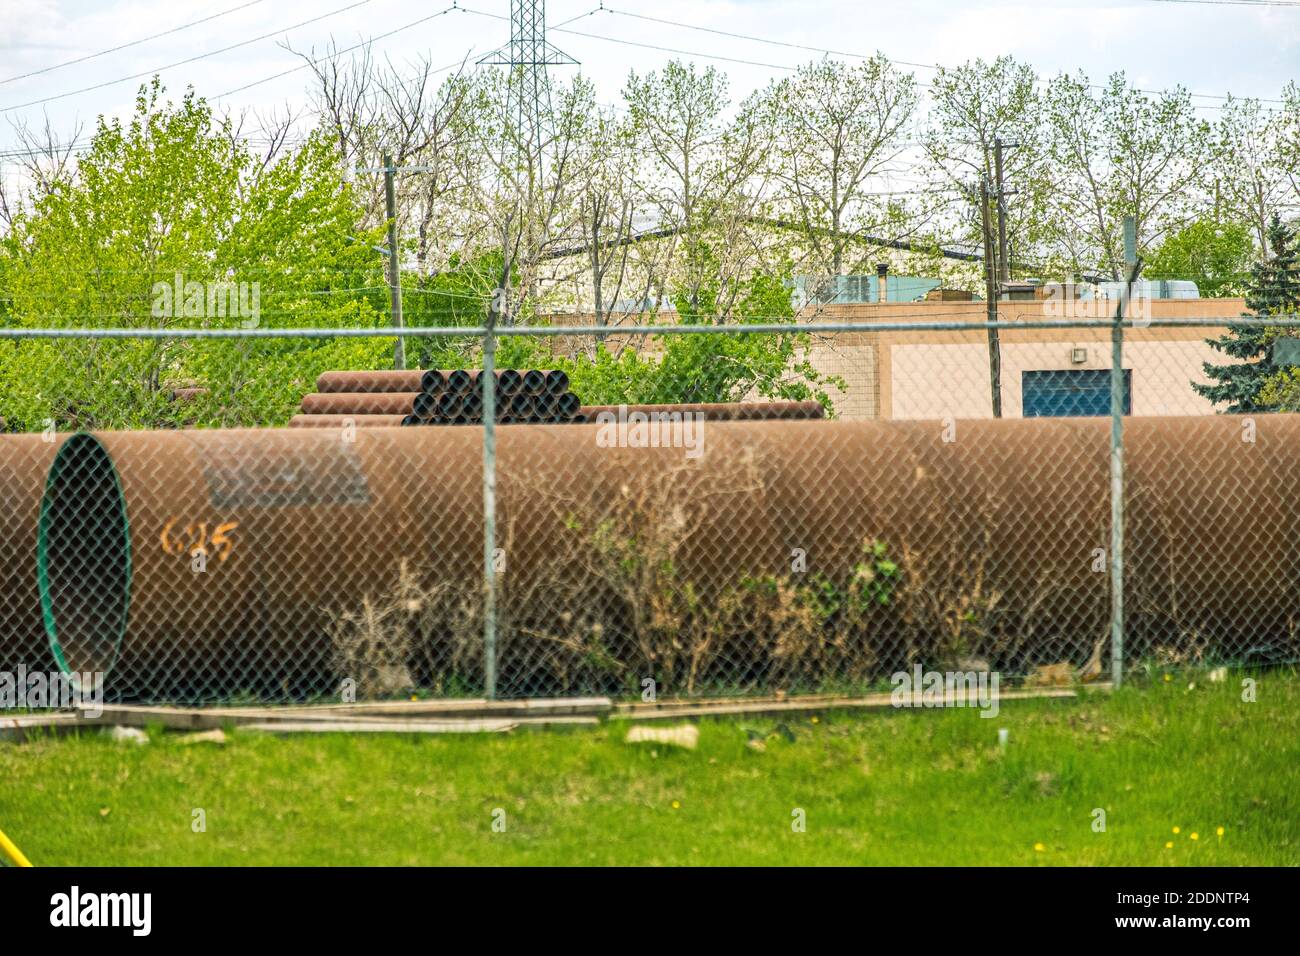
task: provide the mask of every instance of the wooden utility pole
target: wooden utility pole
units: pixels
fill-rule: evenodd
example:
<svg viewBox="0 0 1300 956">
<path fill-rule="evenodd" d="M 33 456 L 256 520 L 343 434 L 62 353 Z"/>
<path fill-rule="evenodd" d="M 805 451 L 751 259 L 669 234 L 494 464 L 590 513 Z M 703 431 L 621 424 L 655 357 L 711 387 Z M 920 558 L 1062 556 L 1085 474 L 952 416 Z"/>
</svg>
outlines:
<svg viewBox="0 0 1300 956">
<path fill-rule="evenodd" d="M 1004 143 L 1000 137 L 995 137 L 994 148 L 996 186 L 997 218 L 999 277 L 1002 283 L 1009 281 L 1010 277 L 1006 222 L 1006 212 L 1005 195 L 1016 191 L 1005 187 L 1003 173 L 1003 148 L 1013 148 L 1017 143 Z"/>
<path fill-rule="evenodd" d="M 981 177 L 979 196 L 984 254 L 987 317 L 988 323 L 996 323 L 998 319 L 998 303 L 995 254 L 993 246 L 989 209 L 989 186 L 987 177 Z M 989 370 L 993 418 L 1002 418 L 1000 342 L 998 330 L 993 324 L 988 329 Z"/>
<path fill-rule="evenodd" d="M 400 329 L 404 327 L 402 310 L 401 282 L 395 192 L 395 171 L 390 152 L 386 150 L 383 154 L 383 170 L 385 181 L 385 198 L 386 204 L 390 294 L 392 323 L 395 328 Z M 404 341 L 399 335 L 396 342 L 394 356 L 394 369 L 401 370 L 406 368 Z"/>
</svg>

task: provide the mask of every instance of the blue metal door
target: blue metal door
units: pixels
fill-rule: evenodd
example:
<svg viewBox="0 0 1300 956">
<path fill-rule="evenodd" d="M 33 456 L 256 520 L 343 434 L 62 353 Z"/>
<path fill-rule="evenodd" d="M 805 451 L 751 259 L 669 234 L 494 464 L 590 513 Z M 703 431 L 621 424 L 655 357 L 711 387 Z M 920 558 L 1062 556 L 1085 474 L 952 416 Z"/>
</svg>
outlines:
<svg viewBox="0 0 1300 956">
<path fill-rule="evenodd" d="M 1022 372 L 1022 413 L 1026 417 L 1104 416 L 1110 415 L 1110 369 L 1066 369 L 1029 371 Z M 1124 369 L 1123 414 L 1131 414 L 1131 369 Z"/>
</svg>

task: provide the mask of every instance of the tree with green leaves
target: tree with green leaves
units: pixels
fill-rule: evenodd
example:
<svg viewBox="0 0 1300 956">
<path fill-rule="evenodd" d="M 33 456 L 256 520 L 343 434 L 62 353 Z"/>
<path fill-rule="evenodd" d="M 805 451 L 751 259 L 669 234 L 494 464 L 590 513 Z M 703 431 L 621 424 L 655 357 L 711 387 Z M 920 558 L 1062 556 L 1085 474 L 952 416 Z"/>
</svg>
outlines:
<svg viewBox="0 0 1300 956">
<path fill-rule="evenodd" d="M 915 78 L 895 68 L 881 53 L 854 66 L 827 58 L 802 66 L 794 76 L 772 84 L 763 95 L 775 117 L 776 139 L 770 157 L 773 177 L 778 185 L 779 216 L 793 224 L 809 251 L 807 269 L 818 277 L 835 276 L 861 270 L 870 250 L 863 248 L 862 235 L 886 233 L 898 223 L 898 203 L 878 196 L 871 190 L 904 151 L 904 135 L 917 105 Z"/>
<path fill-rule="evenodd" d="M 380 259 L 371 248 L 380 236 L 357 231 L 361 205 L 342 180 L 332 144 L 319 135 L 270 163 L 259 163 L 227 122 L 215 121 L 207 103 L 190 92 L 178 104 L 167 101 L 157 79 L 140 90 L 133 114 L 125 121 L 100 119 L 91 143 L 76 165 L 15 217 L 0 249 L 0 284 L 7 305 L 2 321 L 17 327 L 350 327 L 387 325 Z M 95 340 L 13 340 L 0 347 L 0 412 L 12 428 L 158 427 L 185 421 L 201 424 L 266 424 L 284 420 L 324 368 L 382 368 L 393 341 L 381 339 Z M 174 387 L 207 388 L 201 399 L 181 407 L 169 399 Z"/>
<path fill-rule="evenodd" d="M 1202 297 L 1223 297 L 1243 294 L 1256 256 L 1251 227 L 1243 222 L 1226 221 L 1220 222 L 1211 218 L 1198 220 L 1170 235 L 1148 255 L 1142 276 L 1152 279 L 1181 279 L 1195 281 Z"/>
<path fill-rule="evenodd" d="M 1120 280 L 1124 261 L 1123 224 L 1126 215 L 1135 217 L 1139 253 L 1143 253 L 1193 220 L 1214 152 L 1210 125 L 1198 117 L 1188 92 L 1180 87 L 1154 96 L 1131 85 L 1124 72 L 1113 74 L 1099 90 L 1083 74 L 1053 78 L 1044 95 L 1045 133 L 1053 179 L 1047 224 L 1050 230 L 1049 244 L 1055 256 L 1076 272 L 1100 272 Z"/>
<path fill-rule="evenodd" d="M 932 105 L 922 139 L 932 180 L 921 202 L 932 207 L 934 214 L 948 217 L 938 225 L 943 242 L 979 248 L 983 243 L 978 188 L 981 178 L 995 184 L 997 140 L 1004 142 L 1003 165 L 1008 242 L 1014 259 L 1021 262 L 1044 241 L 1044 209 L 1052 185 L 1044 159 L 1042 99 L 1032 67 L 1007 55 L 988 61 L 978 58 L 955 67 L 939 67 L 930 88 Z M 969 280 L 979 272 L 969 265 L 961 269 Z"/>
<path fill-rule="evenodd" d="M 1279 329 L 1233 323 L 1224 336 L 1207 341 L 1214 349 L 1238 361 L 1223 365 L 1204 364 L 1204 372 L 1216 383 L 1209 385 L 1193 383 L 1195 391 L 1231 413 L 1278 410 L 1286 383 L 1276 381 L 1279 372 L 1287 373 L 1283 378 L 1293 378 L 1291 374 L 1275 365 L 1272 358 L 1272 346 L 1279 334 Z M 1245 303 L 1253 315 L 1259 317 L 1292 315 L 1300 310 L 1300 262 L 1297 258 L 1296 234 L 1275 212 L 1268 229 L 1269 250 L 1253 268 Z"/>
</svg>

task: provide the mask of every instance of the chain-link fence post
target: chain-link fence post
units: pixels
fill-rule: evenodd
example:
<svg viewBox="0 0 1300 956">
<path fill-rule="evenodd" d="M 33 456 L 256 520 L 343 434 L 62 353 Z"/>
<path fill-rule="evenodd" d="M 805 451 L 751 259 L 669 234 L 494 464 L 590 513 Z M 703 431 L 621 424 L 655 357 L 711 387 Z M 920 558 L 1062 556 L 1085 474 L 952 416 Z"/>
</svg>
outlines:
<svg viewBox="0 0 1300 956">
<path fill-rule="evenodd" d="M 1124 219 L 1124 236 L 1127 283 L 1121 291 L 1112 330 L 1112 350 L 1110 388 L 1111 431 L 1110 436 L 1111 554 L 1111 665 L 1113 686 L 1117 688 L 1122 685 L 1125 626 L 1124 609 L 1124 543 L 1125 487 L 1123 435 L 1125 384 L 1123 364 L 1123 325 L 1126 305 L 1141 265 L 1136 256 L 1136 226 L 1134 217 L 1129 216 Z"/>
<path fill-rule="evenodd" d="M 482 401 L 482 418 L 484 429 L 483 452 L 484 560 L 484 647 L 484 681 L 486 698 L 493 699 L 496 695 L 496 490 L 496 443 L 495 439 L 496 399 L 495 350 L 497 340 L 490 320 L 484 332 L 483 348 Z"/>
<path fill-rule="evenodd" d="M 1123 415 L 1124 381 L 1122 360 L 1123 342 L 1123 293 L 1113 324 L 1110 393 L 1111 430 L 1110 435 L 1111 563 L 1111 612 L 1110 617 L 1112 678 L 1115 688 L 1122 684 L 1124 624 L 1123 581 L 1124 473 L 1123 442 Z"/>
</svg>

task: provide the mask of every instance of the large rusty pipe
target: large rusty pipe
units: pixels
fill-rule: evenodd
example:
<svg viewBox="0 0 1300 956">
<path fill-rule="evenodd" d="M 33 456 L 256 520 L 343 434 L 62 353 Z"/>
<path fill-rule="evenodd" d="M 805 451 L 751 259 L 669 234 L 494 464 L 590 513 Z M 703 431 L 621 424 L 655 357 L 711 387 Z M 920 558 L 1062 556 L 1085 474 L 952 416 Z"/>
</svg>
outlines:
<svg viewBox="0 0 1300 956">
<path fill-rule="evenodd" d="M 57 668 L 43 629 L 36 568 L 37 528 L 42 493 L 49 468 L 65 435 L 41 434 L 0 435 L 0 671 L 12 673 L 21 665 L 31 670 L 49 671 Z"/>
<path fill-rule="evenodd" d="M 368 414 L 395 415 L 417 414 L 416 407 L 417 400 L 436 406 L 438 398 L 422 392 L 384 393 L 312 393 L 303 397 L 300 411 L 305 414 Z"/>
<path fill-rule="evenodd" d="M 424 392 L 437 393 L 445 387 L 447 372 L 440 370 L 377 370 L 373 371 L 329 371 L 321 374 L 316 381 L 317 392 L 328 393 L 349 393 Z"/>
<path fill-rule="evenodd" d="M 575 413 L 585 415 L 589 421 L 596 421 L 599 414 L 606 413 L 618 416 L 621 407 L 628 413 L 694 414 L 703 415 L 706 421 L 740 421 L 825 419 L 825 411 L 822 405 L 815 401 L 795 402 L 686 403 L 654 405 L 603 405 L 583 406 Z"/>
<path fill-rule="evenodd" d="M 73 670 L 106 670 L 116 657 L 124 684 L 137 687 L 172 668 L 196 676 L 252 659 L 287 683 L 328 672 L 326 627 L 331 617 L 393 590 L 402 564 L 427 588 L 451 582 L 473 589 L 481 572 L 480 429 L 359 429 L 352 443 L 311 429 L 99 433 L 69 438 L 50 469 L 39 534 L 40 584 L 52 644 Z M 636 483 L 699 506 L 681 531 L 673 572 L 704 598 L 752 576 L 787 573 L 796 548 L 807 557 L 807 571 L 843 582 L 862 566 L 864 541 L 882 541 L 904 570 L 962 613 L 963 593 L 946 594 L 947 578 L 966 573 L 980 590 L 969 612 L 981 620 L 996 611 L 1044 640 L 1046 611 L 1053 641 L 1090 643 L 1105 636 L 1106 576 L 1097 571 L 1097 549 L 1105 547 L 1108 517 L 1107 419 L 1011 419 L 951 422 L 709 422 L 696 458 L 678 446 L 609 441 L 608 425 L 502 426 L 497 434 L 501 526 L 510 528 L 512 576 L 525 581 L 548 572 L 573 531 L 566 508 L 589 507 L 596 519 Z M 1252 443 L 1245 445 L 1240 417 L 1130 419 L 1125 423 L 1130 507 L 1128 538 L 1135 615 L 1226 626 L 1242 620 L 1284 636 L 1296 610 L 1300 562 L 1300 505 L 1291 492 L 1300 462 L 1300 416 L 1256 416 Z M 437 480 L 409 480 L 430 461 L 438 462 Z M 208 557 L 204 574 L 191 570 L 195 546 Z"/>
</svg>

